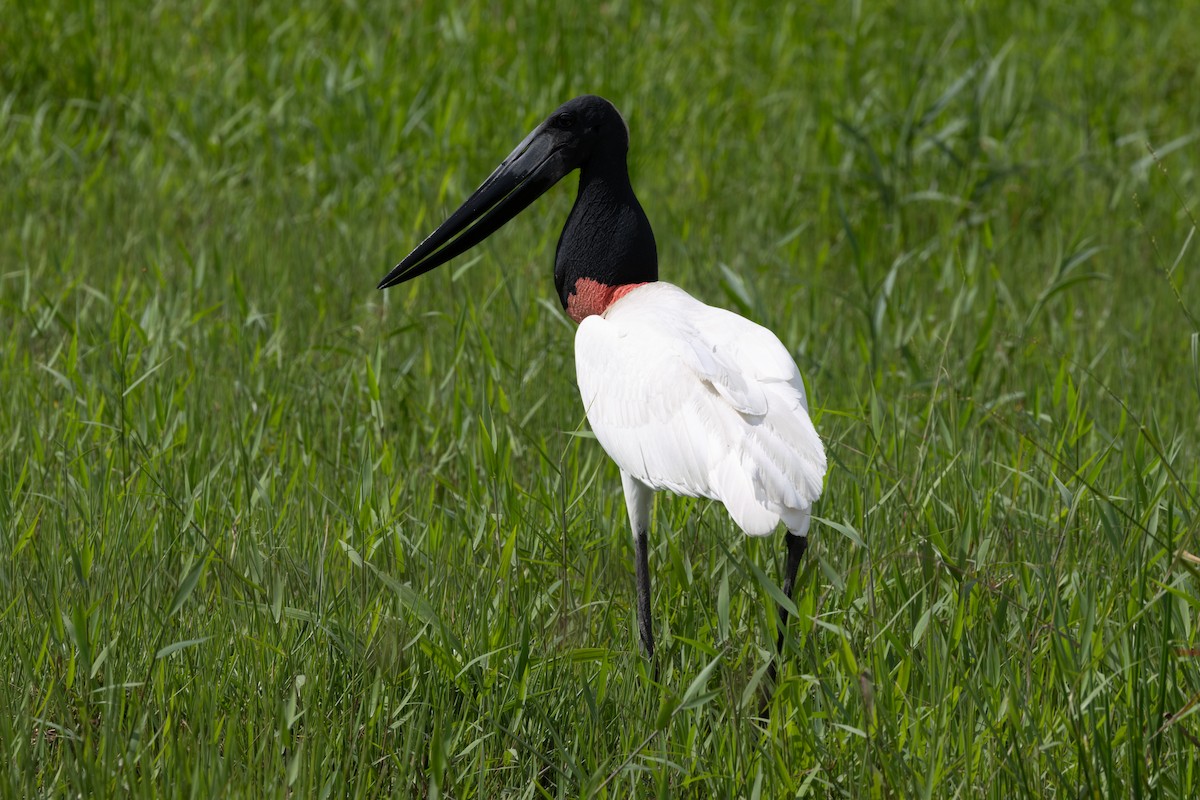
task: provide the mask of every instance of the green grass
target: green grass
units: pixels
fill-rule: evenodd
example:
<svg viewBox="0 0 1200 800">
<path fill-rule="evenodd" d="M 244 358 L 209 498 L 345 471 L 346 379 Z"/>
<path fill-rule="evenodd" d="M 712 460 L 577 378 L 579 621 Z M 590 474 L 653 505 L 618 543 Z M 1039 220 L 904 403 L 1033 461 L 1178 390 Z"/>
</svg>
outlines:
<svg viewBox="0 0 1200 800">
<path fill-rule="evenodd" d="M 8 796 L 716 797 L 1193 796 L 1200 794 L 1199 283 L 1194 233 L 1200 206 L 1200 36 L 1194 4 L 995 3 L 602 5 L 595 12 L 507 1 L 448 11 L 445 4 L 144 4 L 0 1 L 0 545 L 0 792 Z M 632 555 L 617 470 L 588 435 L 573 380 L 572 331 L 552 292 L 552 249 L 573 195 L 569 180 L 469 258 L 384 294 L 372 287 L 545 113 L 583 91 L 608 95 L 631 121 L 633 182 L 657 232 L 663 278 L 775 329 L 804 370 L 832 466 L 796 598 L 800 608 L 769 722 L 756 717 L 775 627 L 766 580 L 778 580 L 782 540 L 746 541 L 716 504 L 662 496 L 650 561 L 660 648 L 657 678 L 636 650 Z"/>
</svg>

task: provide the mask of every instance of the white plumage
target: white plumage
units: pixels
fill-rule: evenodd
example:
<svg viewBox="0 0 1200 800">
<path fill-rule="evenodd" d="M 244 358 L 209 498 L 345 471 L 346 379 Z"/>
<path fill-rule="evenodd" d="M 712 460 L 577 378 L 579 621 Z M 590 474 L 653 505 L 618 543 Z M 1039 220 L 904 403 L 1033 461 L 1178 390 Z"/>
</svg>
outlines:
<svg viewBox="0 0 1200 800">
<path fill-rule="evenodd" d="M 803 383 L 796 364 L 773 332 L 729 311 L 705 305 L 674 285 L 660 281 L 635 288 L 600 314 L 582 320 L 575 339 L 577 379 L 589 423 L 601 445 L 622 470 L 627 494 L 636 489 L 629 478 L 646 487 L 721 501 L 741 530 L 756 537 L 771 534 L 782 521 L 792 534 L 807 534 L 811 505 L 819 498 L 827 463 L 823 447 L 810 419 Z M 631 519 L 640 500 L 629 496 Z"/>
</svg>

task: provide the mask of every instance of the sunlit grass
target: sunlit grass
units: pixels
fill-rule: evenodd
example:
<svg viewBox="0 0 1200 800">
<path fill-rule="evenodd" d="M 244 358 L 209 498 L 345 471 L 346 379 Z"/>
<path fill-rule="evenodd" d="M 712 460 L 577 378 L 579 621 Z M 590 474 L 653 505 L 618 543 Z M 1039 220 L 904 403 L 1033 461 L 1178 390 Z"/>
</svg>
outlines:
<svg viewBox="0 0 1200 800">
<path fill-rule="evenodd" d="M 6 795 L 579 796 L 1196 796 L 1200 779 L 1197 419 L 1200 415 L 1197 265 L 1198 30 L 1186 15 L 1143 17 L 1122 5 L 767 5 L 547 7 L 533 2 L 395 10 L 373 5 L 0 3 L 0 387 L 0 588 L 0 735 L 7 761 L 0 783 Z M 549 109 L 583 91 L 608 95 L 631 121 L 633 181 L 657 233 L 663 278 L 775 329 L 803 369 L 832 464 L 797 594 L 799 611 L 769 722 L 758 715 L 776 625 L 766 581 L 777 578 L 783 543 L 745 540 L 717 505 L 662 496 L 650 555 L 660 650 L 657 677 L 636 649 L 631 551 L 617 472 L 588 434 L 573 379 L 572 326 L 557 308 L 550 277 L 554 244 L 572 197 L 570 180 L 468 258 L 385 294 L 372 287 Z"/>
</svg>

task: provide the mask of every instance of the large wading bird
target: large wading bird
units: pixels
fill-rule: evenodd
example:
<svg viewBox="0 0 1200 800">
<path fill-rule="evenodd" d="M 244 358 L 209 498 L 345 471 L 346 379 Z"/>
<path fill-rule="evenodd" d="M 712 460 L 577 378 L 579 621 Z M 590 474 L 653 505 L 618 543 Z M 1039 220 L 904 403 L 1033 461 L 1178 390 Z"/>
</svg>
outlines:
<svg viewBox="0 0 1200 800">
<path fill-rule="evenodd" d="M 553 276 L 564 311 L 579 324 L 575 340 L 577 379 L 588 421 L 603 448 L 619 467 L 635 546 L 638 625 L 643 652 L 653 656 L 647 541 L 653 491 L 662 490 L 720 501 L 746 535 L 765 536 L 786 525 L 787 556 L 782 590 L 790 598 L 807 541 L 812 506 L 821 494 L 827 456 L 809 415 L 802 378 L 789 352 L 771 331 L 731 312 L 703 304 L 678 287 L 659 281 L 656 245 L 651 226 L 631 187 L 627 164 L 629 128 L 616 108 L 602 97 L 583 96 L 566 102 L 532 131 L 454 213 L 381 280 L 380 290 L 407 281 L 435 268 L 482 242 L 575 168 L 580 170 L 578 194 L 557 245 Z M 788 614 L 781 605 L 778 646 L 782 652 Z"/>
</svg>

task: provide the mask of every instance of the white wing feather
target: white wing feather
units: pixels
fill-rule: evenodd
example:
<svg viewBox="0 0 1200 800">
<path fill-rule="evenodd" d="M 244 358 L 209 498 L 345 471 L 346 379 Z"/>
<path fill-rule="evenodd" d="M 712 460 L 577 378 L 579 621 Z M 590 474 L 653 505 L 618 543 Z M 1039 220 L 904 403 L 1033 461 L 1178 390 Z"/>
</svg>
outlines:
<svg viewBox="0 0 1200 800">
<path fill-rule="evenodd" d="M 793 531 L 806 532 L 811 504 L 819 497 L 826 468 L 824 449 L 809 417 L 802 380 L 793 359 L 772 332 L 733 313 L 705 305 L 671 284 L 657 282 L 637 288 L 611 306 L 604 315 L 585 318 L 576 335 L 577 378 L 589 423 L 602 446 L 619 467 L 649 487 L 722 501 L 738 526 L 751 535 L 769 535 L 782 520 Z"/>
</svg>

